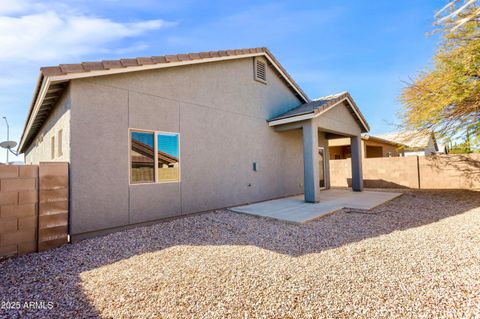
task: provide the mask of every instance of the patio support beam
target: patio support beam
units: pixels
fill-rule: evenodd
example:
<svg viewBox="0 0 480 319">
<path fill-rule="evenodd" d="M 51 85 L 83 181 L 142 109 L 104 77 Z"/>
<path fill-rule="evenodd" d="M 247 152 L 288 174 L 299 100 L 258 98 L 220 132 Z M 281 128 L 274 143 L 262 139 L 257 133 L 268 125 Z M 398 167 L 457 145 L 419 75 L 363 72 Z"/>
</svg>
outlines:
<svg viewBox="0 0 480 319">
<path fill-rule="evenodd" d="M 304 124 L 302 129 L 303 133 L 304 171 L 304 196 L 306 202 L 314 203 L 318 203 L 320 200 L 319 173 L 318 142 L 318 127 L 310 120 Z"/>
<path fill-rule="evenodd" d="M 352 178 L 352 187 L 353 191 L 363 191 L 363 183 L 362 160 L 362 143 L 361 136 L 352 136 L 351 139 L 351 156 Z"/>
</svg>

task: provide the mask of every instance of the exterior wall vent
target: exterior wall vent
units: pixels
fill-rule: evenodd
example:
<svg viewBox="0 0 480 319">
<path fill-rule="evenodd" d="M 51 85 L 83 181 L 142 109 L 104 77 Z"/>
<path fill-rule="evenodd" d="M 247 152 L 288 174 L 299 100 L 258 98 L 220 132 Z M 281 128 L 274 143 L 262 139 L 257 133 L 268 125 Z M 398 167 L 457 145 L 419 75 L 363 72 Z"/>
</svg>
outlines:
<svg viewBox="0 0 480 319">
<path fill-rule="evenodd" d="M 267 64 L 264 60 L 257 58 L 255 58 L 254 61 L 254 76 L 255 80 L 261 82 L 265 84 L 267 83 Z"/>
</svg>

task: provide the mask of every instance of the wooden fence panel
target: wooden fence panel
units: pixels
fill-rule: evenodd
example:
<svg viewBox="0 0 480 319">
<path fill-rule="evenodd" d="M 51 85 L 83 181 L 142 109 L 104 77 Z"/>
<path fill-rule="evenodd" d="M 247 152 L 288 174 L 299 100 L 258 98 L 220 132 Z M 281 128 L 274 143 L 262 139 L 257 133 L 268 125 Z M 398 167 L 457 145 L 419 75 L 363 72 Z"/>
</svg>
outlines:
<svg viewBox="0 0 480 319">
<path fill-rule="evenodd" d="M 38 251 L 41 251 L 57 247 L 68 242 L 68 221 L 69 203 L 68 199 L 69 189 L 68 163 L 49 162 L 39 164 L 39 210 Z"/>
</svg>

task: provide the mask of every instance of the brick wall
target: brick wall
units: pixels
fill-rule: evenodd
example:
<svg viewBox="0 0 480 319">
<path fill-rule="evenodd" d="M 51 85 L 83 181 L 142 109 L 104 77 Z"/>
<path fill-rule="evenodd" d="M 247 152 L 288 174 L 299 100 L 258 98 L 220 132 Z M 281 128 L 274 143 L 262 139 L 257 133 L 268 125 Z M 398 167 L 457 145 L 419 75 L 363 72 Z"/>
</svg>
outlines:
<svg viewBox="0 0 480 319">
<path fill-rule="evenodd" d="M 466 155 L 447 155 L 380 158 L 371 158 L 363 159 L 363 170 L 364 186 L 367 188 L 410 188 L 433 189 L 465 189 L 480 188 L 480 154 L 468 154 Z M 350 159 L 346 160 L 331 160 L 330 165 L 331 187 L 351 187 L 351 164 Z"/>
<path fill-rule="evenodd" d="M 2 165 L 0 168 L 0 256 L 5 256 L 32 252 L 36 250 L 37 206 L 38 165 L 32 165 L 18 166 L 12 165 Z"/>
<path fill-rule="evenodd" d="M 38 165 L 0 165 L 0 258 L 13 255 L 18 255 L 36 251 L 38 250 L 39 229 L 38 226 L 46 218 L 39 215 L 39 201 L 43 201 L 44 195 L 41 194 L 42 184 L 42 178 L 39 174 L 47 164 L 42 163 Z M 66 202 L 66 213 L 63 217 L 68 222 L 68 178 L 67 176 L 66 187 L 67 195 L 62 197 Z M 59 189 L 64 185 L 54 180 L 49 185 Z M 66 242 L 68 225 L 65 224 L 63 237 L 62 244 Z M 64 163 L 54 163 L 61 167 L 68 172 L 68 164 Z"/>
</svg>

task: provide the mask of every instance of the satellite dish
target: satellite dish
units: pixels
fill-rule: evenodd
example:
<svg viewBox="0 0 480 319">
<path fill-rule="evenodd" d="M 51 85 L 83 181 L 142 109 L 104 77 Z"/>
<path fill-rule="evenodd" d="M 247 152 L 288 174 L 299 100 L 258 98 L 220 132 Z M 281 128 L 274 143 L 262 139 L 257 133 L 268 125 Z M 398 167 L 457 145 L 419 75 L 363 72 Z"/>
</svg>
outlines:
<svg viewBox="0 0 480 319">
<path fill-rule="evenodd" d="M 15 141 L 5 141 L 0 143 L 0 147 L 8 149 L 14 148 L 17 144 Z"/>
</svg>

